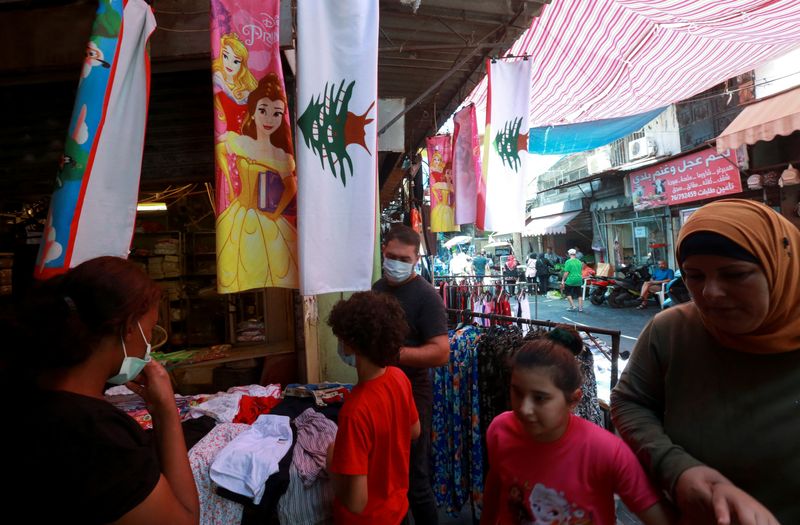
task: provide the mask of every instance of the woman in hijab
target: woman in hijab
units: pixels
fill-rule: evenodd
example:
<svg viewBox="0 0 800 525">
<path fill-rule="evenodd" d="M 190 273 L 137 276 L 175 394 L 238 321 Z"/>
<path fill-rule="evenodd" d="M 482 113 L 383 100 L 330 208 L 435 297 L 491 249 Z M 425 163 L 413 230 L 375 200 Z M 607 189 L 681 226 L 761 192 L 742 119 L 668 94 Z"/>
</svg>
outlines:
<svg viewBox="0 0 800 525">
<path fill-rule="evenodd" d="M 617 429 L 658 483 L 671 495 L 686 523 L 800 524 L 800 424 L 800 230 L 769 208 L 752 201 L 732 199 L 708 204 L 693 214 L 679 233 L 677 259 L 693 301 L 659 313 L 642 331 L 630 361 L 612 395 L 611 414 Z"/>
</svg>

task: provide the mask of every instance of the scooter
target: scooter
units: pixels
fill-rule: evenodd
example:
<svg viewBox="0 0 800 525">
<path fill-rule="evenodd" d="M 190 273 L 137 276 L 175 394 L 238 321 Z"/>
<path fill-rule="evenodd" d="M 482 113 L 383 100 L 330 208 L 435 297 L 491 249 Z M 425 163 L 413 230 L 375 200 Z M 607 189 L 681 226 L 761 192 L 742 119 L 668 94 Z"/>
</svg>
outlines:
<svg viewBox="0 0 800 525">
<path fill-rule="evenodd" d="M 615 283 L 607 298 L 609 305 L 614 308 L 631 307 L 640 304 L 641 290 L 643 284 L 651 279 L 651 274 L 649 270 L 649 265 L 646 264 L 638 267 L 630 266 L 623 266 L 620 270 L 624 277 L 621 279 L 615 279 Z"/>
<path fill-rule="evenodd" d="M 600 305 L 605 301 L 610 288 L 616 284 L 616 280 L 611 277 L 594 276 L 586 279 L 586 285 L 590 287 L 589 295 L 589 299 L 593 305 Z"/>
<path fill-rule="evenodd" d="M 666 298 L 662 306 L 663 309 L 673 306 L 691 301 L 691 297 L 679 271 L 679 270 L 675 272 L 675 278 L 665 285 Z"/>
</svg>

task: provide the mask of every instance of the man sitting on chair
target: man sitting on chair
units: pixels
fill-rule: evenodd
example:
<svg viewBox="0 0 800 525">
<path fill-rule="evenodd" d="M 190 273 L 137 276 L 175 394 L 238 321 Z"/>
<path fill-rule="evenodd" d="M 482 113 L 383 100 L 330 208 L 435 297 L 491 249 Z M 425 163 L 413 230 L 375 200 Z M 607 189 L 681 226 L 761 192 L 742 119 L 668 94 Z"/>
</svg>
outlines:
<svg viewBox="0 0 800 525">
<path fill-rule="evenodd" d="M 647 308 L 647 301 L 650 293 L 658 293 L 663 289 L 664 285 L 674 279 L 674 271 L 668 268 L 665 260 L 658 260 L 658 266 L 653 273 L 652 279 L 643 284 L 641 293 L 642 304 L 636 308 L 643 309 Z"/>
</svg>

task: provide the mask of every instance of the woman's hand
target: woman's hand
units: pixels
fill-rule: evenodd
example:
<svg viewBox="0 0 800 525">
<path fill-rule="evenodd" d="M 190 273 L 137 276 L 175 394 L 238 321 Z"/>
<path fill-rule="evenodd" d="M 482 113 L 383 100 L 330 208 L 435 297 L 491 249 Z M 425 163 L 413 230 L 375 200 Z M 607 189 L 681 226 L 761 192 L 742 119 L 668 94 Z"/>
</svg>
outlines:
<svg viewBox="0 0 800 525">
<path fill-rule="evenodd" d="M 127 383 L 126 386 L 145 400 L 149 412 L 155 417 L 161 414 L 165 410 L 176 411 L 176 406 L 170 376 L 163 366 L 155 360 L 151 360 L 145 366 L 135 380 Z"/>
<path fill-rule="evenodd" d="M 771 512 L 751 496 L 731 483 L 715 484 L 712 490 L 712 502 L 717 525 L 728 525 L 732 524 L 743 525 L 779 525 L 778 521 Z"/>
<path fill-rule="evenodd" d="M 678 479 L 675 488 L 675 499 L 681 514 L 681 523 L 716 523 L 720 525 L 778 525 L 778 521 L 766 508 L 748 494 L 737 487 L 718 471 L 706 466 L 695 466 L 684 471 Z"/>
</svg>

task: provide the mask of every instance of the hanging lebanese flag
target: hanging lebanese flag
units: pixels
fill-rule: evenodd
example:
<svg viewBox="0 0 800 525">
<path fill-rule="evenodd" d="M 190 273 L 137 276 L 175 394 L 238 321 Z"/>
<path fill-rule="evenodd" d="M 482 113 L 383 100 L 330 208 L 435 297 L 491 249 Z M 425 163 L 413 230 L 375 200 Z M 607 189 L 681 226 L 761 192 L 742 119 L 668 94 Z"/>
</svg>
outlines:
<svg viewBox="0 0 800 525">
<path fill-rule="evenodd" d="M 100 3 L 87 47 L 73 111 L 57 176 L 44 234 L 34 273 L 37 278 L 44 279 L 63 272 L 89 259 L 104 255 L 127 257 L 134 228 L 149 94 L 150 66 L 147 42 L 156 25 L 151 9 L 143 0 L 106 0 Z"/>
<path fill-rule="evenodd" d="M 431 204 L 431 232 L 439 232 L 460 231 L 459 227 L 455 225 L 454 202 L 454 188 L 452 174 L 452 152 L 450 135 L 438 135 L 426 138 L 427 151 L 429 162 L 429 172 Z"/>
<path fill-rule="evenodd" d="M 476 209 L 478 194 L 478 183 L 481 177 L 480 147 L 476 119 L 476 112 L 474 104 L 470 104 L 455 114 L 454 118 L 453 159 L 453 174 L 455 193 L 455 224 L 469 224 L 476 222 Z"/>
<path fill-rule="evenodd" d="M 266 287 L 297 288 L 299 284 L 297 258 L 296 201 L 297 185 L 287 97 L 284 85 L 279 46 L 279 0 L 211 0 L 211 37 L 215 135 L 217 288 L 220 293 L 230 293 Z"/>
<path fill-rule="evenodd" d="M 307 295 L 331 292 L 366 290 L 371 287 L 373 252 L 376 234 L 377 142 L 375 115 L 377 90 L 378 0 L 299 0 L 297 6 L 297 61 L 298 67 L 297 130 L 297 150 L 299 178 L 299 204 L 298 217 L 301 293 Z"/>
<path fill-rule="evenodd" d="M 483 178 L 486 184 L 485 209 L 481 210 L 480 197 L 477 224 L 480 229 L 507 232 L 521 232 L 525 223 L 525 179 L 528 143 L 528 122 L 532 60 L 498 60 L 487 64 L 489 90 L 484 145 Z"/>
</svg>

